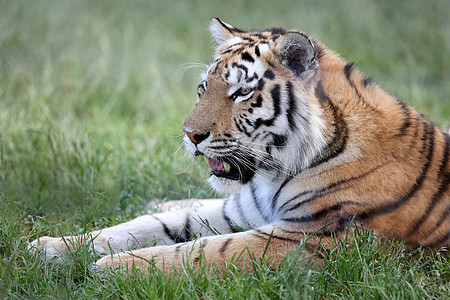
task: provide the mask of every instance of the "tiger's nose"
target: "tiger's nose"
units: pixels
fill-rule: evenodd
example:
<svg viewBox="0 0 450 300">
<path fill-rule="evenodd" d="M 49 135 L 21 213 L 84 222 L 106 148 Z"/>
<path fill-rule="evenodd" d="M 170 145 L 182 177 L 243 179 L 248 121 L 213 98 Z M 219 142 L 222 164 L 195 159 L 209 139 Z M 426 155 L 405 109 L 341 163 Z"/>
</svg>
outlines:
<svg viewBox="0 0 450 300">
<path fill-rule="evenodd" d="M 190 131 L 183 129 L 183 130 L 188 137 L 192 143 L 196 145 L 200 143 L 204 140 L 208 138 L 210 134 L 210 132 L 208 132 L 205 134 L 202 133 L 196 130 Z"/>
</svg>

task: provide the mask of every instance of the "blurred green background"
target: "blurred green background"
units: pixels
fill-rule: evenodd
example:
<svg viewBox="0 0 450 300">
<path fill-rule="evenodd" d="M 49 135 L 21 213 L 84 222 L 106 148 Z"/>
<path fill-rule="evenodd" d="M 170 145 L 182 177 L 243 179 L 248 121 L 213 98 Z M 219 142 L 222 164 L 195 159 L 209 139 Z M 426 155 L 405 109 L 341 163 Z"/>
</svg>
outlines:
<svg viewBox="0 0 450 300">
<path fill-rule="evenodd" d="M 160 276 L 101 277 L 92 275 L 90 268 L 94 259 L 86 246 L 74 254 L 61 266 L 43 263 L 39 254 L 26 251 L 28 242 L 43 235 L 59 236 L 84 233 L 116 224 L 148 211 L 147 203 L 157 204 L 158 200 L 216 196 L 204 182 L 209 174 L 203 160 L 193 158 L 183 150 L 181 124 L 196 103 L 196 89 L 203 64 L 212 60 L 213 48 L 208 27 L 211 17 L 217 17 L 239 28 L 246 29 L 279 26 L 303 30 L 350 60 L 388 92 L 409 102 L 437 124 L 450 127 L 450 6 L 448 0 L 405 0 L 247 1 L 174 1 L 116 1 L 106 0 L 48 1 L 0 0 L 0 298 L 96 299 L 186 298 L 218 299 L 226 297 L 273 298 L 284 297 L 289 299 L 319 297 L 336 298 L 441 298 L 448 294 L 449 262 L 436 256 L 417 260 L 390 253 L 386 256 L 364 236 L 366 243 L 358 252 L 336 251 L 322 271 L 299 268 L 297 263 L 287 265 L 276 272 L 270 270 L 232 276 L 217 277 L 202 273 L 189 273 L 178 280 L 168 280 Z"/>
<path fill-rule="evenodd" d="M 361 70 L 374 79 L 388 92 L 406 100 L 439 125 L 450 126 L 450 6 L 448 1 L 367 1 L 275 1 L 271 0 L 253 1 L 98 1 L 0 1 L 0 199 L 4 220 L 46 215 L 64 222 L 68 220 L 80 224 L 123 213 L 127 216 L 142 212 L 147 202 L 157 199 L 173 199 L 215 196 L 204 182 L 208 175 L 203 163 L 187 156 L 181 146 L 181 125 L 196 101 L 195 91 L 202 65 L 210 61 L 214 50 L 208 29 L 210 19 L 216 16 L 237 27 L 247 29 L 280 26 L 300 29 L 316 38 L 348 59 L 354 61 Z"/>
</svg>

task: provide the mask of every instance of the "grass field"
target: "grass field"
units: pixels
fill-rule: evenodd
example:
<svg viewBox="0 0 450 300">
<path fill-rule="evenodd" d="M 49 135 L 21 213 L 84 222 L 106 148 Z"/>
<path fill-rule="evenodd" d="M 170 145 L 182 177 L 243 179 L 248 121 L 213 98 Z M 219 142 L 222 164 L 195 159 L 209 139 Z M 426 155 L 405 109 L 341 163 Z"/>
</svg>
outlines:
<svg viewBox="0 0 450 300">
<path fill-rule="evenodd" d="M 40 256 L 26 252 L 26 244 L 39 236 L 81 234 L 125 221 L 146 212 L 146 203 L 170 199 L 214 197 L 213 193 L 204 182 L 209 174 L 203 162 L 180 154 L 182 122 L 194 106 L 200 69 L 189 65 L 193 63 L 209 63 L 213 49 L 207 26 L 214 16 L 244 29 L 281 26 L 301 29 L 317 38 L 350 60 L 392 94 L 406 100 L 440 126 L 450 127 L 450 5 L 445 1 L 367 1 L 274 1 L 270 0 L 254 1 L 92 1 L 0 1 L 0 298 L 17 299 L 125 299 L 188 298 L 216 299 L 229 298 L 270 299 L 282 298 L 391 299 L 450 298 L 450 256 L 425 254 L 420 250 L 412 254 L 403 252 L 402 245 L 390 249 L 386 255 L 380 253 L 381 244 L 369 233 L 362 233 L 351 252 L 341 246 L 334 250 L 321 268 L 309 268 L 294 254 L 276 271 L 258 265 L 253 272 L 228 272 L 219 276 L 207 270 L 193 271 L 188 268 L 178 278 L 165 278 L 160 273 L 100 276 L 88 271 L 94 259 L 83 246 L 61 265 L 53 265 L 42 261 Z"/>
</svg>

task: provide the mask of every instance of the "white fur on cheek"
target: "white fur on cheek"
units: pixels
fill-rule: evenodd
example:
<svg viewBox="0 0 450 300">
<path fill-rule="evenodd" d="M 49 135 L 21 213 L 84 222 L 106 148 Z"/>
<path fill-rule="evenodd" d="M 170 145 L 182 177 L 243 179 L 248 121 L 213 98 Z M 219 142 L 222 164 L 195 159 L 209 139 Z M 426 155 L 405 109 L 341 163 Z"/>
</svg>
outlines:
<svg viewBox="0 0 450 300">
<path fill-rule="evenodd" d="M 196 149 L 195 145 L 191 142 L 186 134 L 184 134 L 183 139 L 184 144 L 186 148 L 190 153 L 194 155 L 196 151 Z"/>
</svg>

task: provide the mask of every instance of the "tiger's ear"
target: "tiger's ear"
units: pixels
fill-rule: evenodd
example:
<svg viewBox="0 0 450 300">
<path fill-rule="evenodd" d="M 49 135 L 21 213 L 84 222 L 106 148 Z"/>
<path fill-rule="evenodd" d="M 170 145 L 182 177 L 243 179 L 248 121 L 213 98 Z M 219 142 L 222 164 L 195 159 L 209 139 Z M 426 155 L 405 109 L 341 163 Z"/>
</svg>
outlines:
<svg viewBox="0 0 450 300">
<path fill-rule="evenodd" d="M 277 48 L 281 63 L 293 71 L 295 75 L 303 78 L 311 74 L 317 68 L 318 64 L 316 60 L 316 50 L 312 41 L 304 34 L 297 32 L 289 32 L 281 37 L 281 39 L 276 47 Z"/>
<path fill-rule="evenodd" d="M 237 32 L 242 32 L 242 30 L 236 28 L 224 22 L 223 22 L 218 18 L 213 18 L 211 21 L 210 25 L 210 29 L 213 39 L 217 46 L 222 44 L 229 39 L 233 38 Z"/>
</svg>

